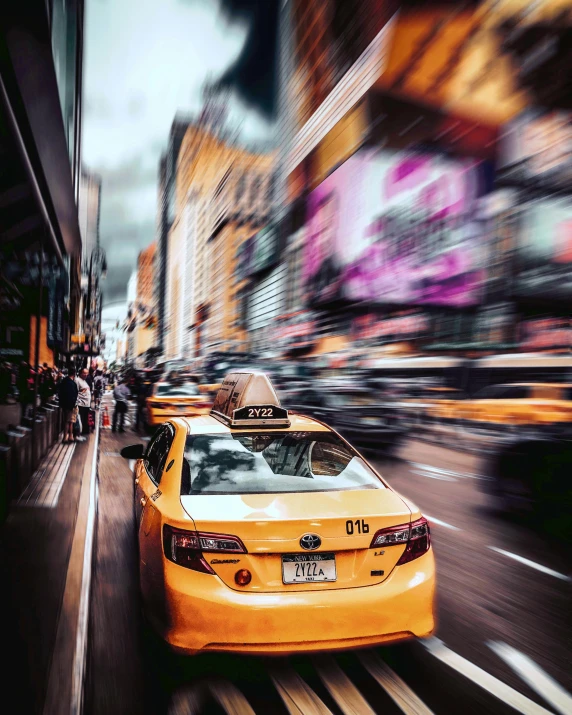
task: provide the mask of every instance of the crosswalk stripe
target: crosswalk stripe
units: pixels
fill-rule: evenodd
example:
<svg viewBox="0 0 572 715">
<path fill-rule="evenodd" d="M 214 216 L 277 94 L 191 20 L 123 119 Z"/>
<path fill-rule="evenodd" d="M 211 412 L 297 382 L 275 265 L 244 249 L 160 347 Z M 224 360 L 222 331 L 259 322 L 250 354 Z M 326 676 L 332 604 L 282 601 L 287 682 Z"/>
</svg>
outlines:
<svg viewBox="0 0 572 715">
<path fill-rule="evenodd" d="M 333 715 L 329 709 L 318 696 L 302 678 L 290 667 L 286 666 L 279 669 L 273 669 L 270 674 L 272 680 L 290 715 Z"/>
<path fill-rule="evenodd" d="M 357 688 L 331 656 L 323 656 L 314 659 L 314 665 L 322 681 L 332 697 L 345 715 L 374 715 L 374 712 Z"/>
<path fill-rule="evenodd" d="M 171 702 L 168 709 L 168 715 L 200 715 L 203 709 L 205 701 L 205 688 L 201 685 L 195 685 L 191 686 L 186 686 L 178 690 L 172 695 Z"/>
<path fill-rule="evenodd" d="M 209 688 L 214 698 L 225 711 L 229 715 L 256 715 L 248 701 L 238 688 L 228 681 L 224 680 L 218 680 L 209 684 Z"/>
<path fill-rule="evenodd" d="M 364 651 L 357 654 L 363 665 L 370 674 L 386 692 L 400 709 L 408 715 L 432 715 L 432 712 L 400 677 L 375 653 L 368 651 Z"/>
<path fill-rule="evenodd" d="M 547 710 L 520 693 L 448 648 L 440 639 L 434 637 L 422 642 L 425 647 L 433 656 L 470 680 L 500 700 L 524 715 L 551 715 L 550 711 Z"/>
<path fill-rule="evenodd" d="M 572 714 L 572 696 L 531 659 L 522 653 L 507 644 L 500 642 L 488 642 L 489 647 L 517 673 L 529 686 L 558 712 L 567 715 Z"/>
</svg>

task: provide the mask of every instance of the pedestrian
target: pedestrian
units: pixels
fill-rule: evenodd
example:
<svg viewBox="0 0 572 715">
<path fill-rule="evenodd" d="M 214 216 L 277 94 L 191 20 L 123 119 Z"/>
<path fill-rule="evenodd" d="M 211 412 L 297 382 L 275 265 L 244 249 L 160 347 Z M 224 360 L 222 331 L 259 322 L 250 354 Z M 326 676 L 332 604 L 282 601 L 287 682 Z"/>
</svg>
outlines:
<svg viewBox="0 0 572 715">
<path fill-rule="evenodd" d="M 30 389 L 30 379 L 32 375 L 32 371 L 30 365 L 24 361 L 21 361 L 16 384 L 18 391 L 18 397 L 21 408 L 21 415 L 20 422 L 22 425 L 24 421 L 29 415 L 33 397 L 33 389 Z"/>
<path fill-rule="evenodd" d="M 72 366 L 68 372 L 67 376 L 63 378 L 59 385 L 58 391 L 59 405 L 64 412 L 64 429 L 62 442 L 75 442 L 74 427 L 78 414 L 77 402 L 79 390 L 75 378 L 75 370 Z"/>
<path fill-rule="evenodd" d="M 104 377 L 102 371 L 98 369 L 95 373 L 93 381 L 94 406 L 96 410 L 99 409 L 102 395 L 104 388 Z"/>
<path fill-rule="evenodd" d="M 52 372 L 47 363 L 44 363 L 41 369 L 39 389 L 41 400 L 41 404 L 44 405 L 50 400 L 54 393 L 54 386 Z"/>
<path fill-rule="evenodd" d="M 88 374 L 87 375 L 85 379 L 89 387 L 91 395 L 93 396 L 94 394 L 94 378 L 95 372 L 93 368 L 89 368 Z"/>
<path fill-rule="evenodd" d="M 135 425 L 133 429 L 137 432 L 144 424 L 145 410 L 147 397 L 149 393 L 149 386 L 144 378 L 140 378 L 137 385 L 136 400 L 136 418 Z"/>
<path fill-rule="evenodd" d="M 0 403 L 4 404 L 8 403 L 8 397 L 10 393 L 11 383 L 11 366 L 9 362 L 2 362 L 0 366 Z"/>
<path fill-rule="evenodd" d="M 119 432 L 124 432 L 124 423 L 125 415 L 128 410 L 128 400 L 130 395 L 130 391 L 126 384 L 118 380 L 118 384 L 114 389 L 113 393 L 115 400 L 115 405 L 112 424 L 112 432 L 117 432 L 117 423 L 119 420 Z"/>
<path fill-rule="evenodd" d="M 88 376 L 88 372 L 87 368 L 83 368 L 76 380 L 79 391 L 77 404 L 79 409 L 79 413 L 82 425 L 82 435 L 89 435 L 89 412 L 91 404 L 91 391 L 89 385 L 86 380 Z"/>
</svg>

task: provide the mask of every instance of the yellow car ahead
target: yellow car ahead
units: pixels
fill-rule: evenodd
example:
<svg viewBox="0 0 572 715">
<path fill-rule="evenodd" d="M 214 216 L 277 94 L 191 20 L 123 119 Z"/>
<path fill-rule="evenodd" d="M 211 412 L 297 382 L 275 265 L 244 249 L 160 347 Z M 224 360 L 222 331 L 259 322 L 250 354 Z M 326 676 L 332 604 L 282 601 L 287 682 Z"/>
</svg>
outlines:
<svg viewBox="0 0 572 715">
<path fill-rule="evenodd" d="M 146 400 L 145 420 L 147 428 L 154 428 L 168 420 L 174 417 L 209 413 L 213 403 L 208 393 L 201 391 L 200 386 L 193 382 L 174 383 L 160 382 L 152 386 L 152 393 Z"/>
<path fill-rule="evenodd" d="M 443 423 L 452 420 L 469 428 L 481 426 L 506 426 L 510 427 L 545 426 L 572 423 L 572 385 L 564 383 L 512 383 L 489 386 L 483 389 L 472 399 L 444 401 L 434 404 L 430 413 L 434 418 L 440 418 Z"/>
<path fill-rule="evenodd" d="M 135 510 L 138 528 L 140 582 L 146 619 L 173 650 L 187 655 L 208 650 L 260 654 L 354 648 L 431 635 L 434 628 L 435 565 L 428 523 L 417 508 L 395 492 L 341 436 L 319 421 L 283 410 L 267 377 L 261 373 L 236 373 L 226 376 L 209 415 L 170 419 L 158 430 L 143 454 L 143 444 L 124 448 L 122 455 L 135 461 Z"/>
</svg>

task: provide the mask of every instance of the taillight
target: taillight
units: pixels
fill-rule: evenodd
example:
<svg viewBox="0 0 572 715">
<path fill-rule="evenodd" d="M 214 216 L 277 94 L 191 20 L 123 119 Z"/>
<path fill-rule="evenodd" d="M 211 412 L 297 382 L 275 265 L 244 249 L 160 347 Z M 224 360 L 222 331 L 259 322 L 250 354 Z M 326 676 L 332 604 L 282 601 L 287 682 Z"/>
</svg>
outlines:
<svg viewBox="0 0 572 715">
<path fill-rule="evenodd" d="M 405 550 L 396 565 L 401 565 L 409 562 L 419 557 L 428 551 L 430 547 L 430 529 L 426 518 L 423 517 L 411 523 L 382 529 L 377 531 L 372 540 L 370 547 L 388 546 L 407 543 Z"/>
<path fill-rule="evenodd" d="M 175 528 L 164 524 L 163 531 L 163 544 L 165 557 L 177 564 L 193 570 L 214 575 L 214 571 L 203 557 L 203 552 L 240 553 L 247 553 L 242 541 L 238 537 L 234 536 L 204 532 L 188 531 Z"/>
</svg>

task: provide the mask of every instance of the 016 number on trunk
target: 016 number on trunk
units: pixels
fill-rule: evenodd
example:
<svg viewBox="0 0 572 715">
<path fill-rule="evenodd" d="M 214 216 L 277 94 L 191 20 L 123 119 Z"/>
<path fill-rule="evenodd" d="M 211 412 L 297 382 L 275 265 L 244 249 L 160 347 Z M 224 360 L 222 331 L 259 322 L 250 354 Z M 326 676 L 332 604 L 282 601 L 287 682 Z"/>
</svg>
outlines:
<svg viewBox="0 0 572 715">
<path fill-rule="evenodd" d="M 346 533 L 349 535 L 353 535 L 354 533 L 361 534 L 365 534 L 369 533 L 369 524 L 363 519 L 356 519 L 355 521 L 349 520 L 346 521 Z"/>
</svg>

